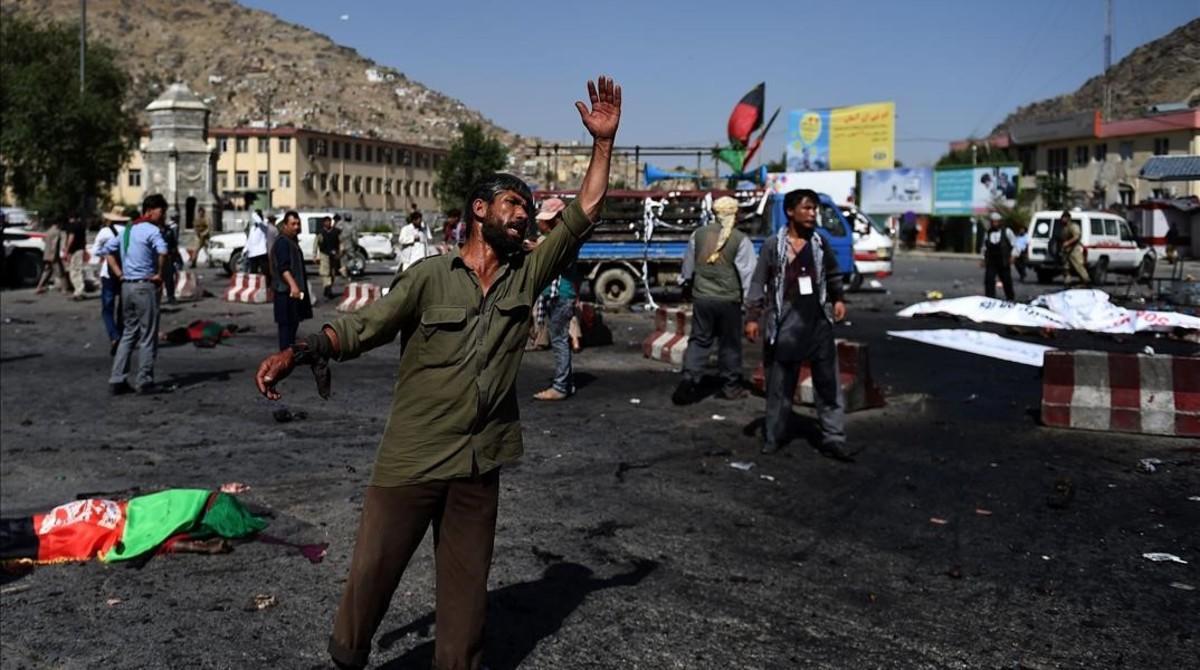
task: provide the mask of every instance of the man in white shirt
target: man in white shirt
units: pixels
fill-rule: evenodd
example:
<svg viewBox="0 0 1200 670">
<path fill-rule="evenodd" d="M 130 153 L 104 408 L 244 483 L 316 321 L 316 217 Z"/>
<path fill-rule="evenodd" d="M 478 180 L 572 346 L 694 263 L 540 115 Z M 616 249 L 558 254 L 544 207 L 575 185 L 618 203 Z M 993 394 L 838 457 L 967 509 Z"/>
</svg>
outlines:
<svg viewBox="0 0 1200 670">
<path fill-rule="evenodd" d="M 424 227 L 422 214 L 417 210 L 409 214 L 407 218 L 408 222 L 399 233 L 398 244 L 400 248 L 399 257 L 400 264 L 399 268 L 401 272 L 405 271 L 415 263 L 427 257 L 438 255 L 440 250 L 432 243 L 430 233 Z"/>
<path fill-rule="evenodd" d="M 101 317 L 110 341 L 110 356 L 114 354 L 122 334 L 122 329 L 117 319 L 117 304 L 120 294 L 120 282 L 111 276 L 108 265 L 100 255 L 100 250 L 109 239 L 120 236 L 129 220 L 118 205 L 110 211 L 103 214 L 105 225 L 101 227 L 95 239 L 90 253 L 94 263 L 98 263 L 101 283 Z"/>
<path fill-rule="evenodd" d="M 261 274 L 268 274 L 268 253 L 269 245 L 273 240 L 269 234 L 268 228 L 272 227 L 263 219 L 261 210 L 256 210 L 254 214 L 248 231 L 244 254 L 247 264 L 247 270 L 252 273 Z"/>
</svg>

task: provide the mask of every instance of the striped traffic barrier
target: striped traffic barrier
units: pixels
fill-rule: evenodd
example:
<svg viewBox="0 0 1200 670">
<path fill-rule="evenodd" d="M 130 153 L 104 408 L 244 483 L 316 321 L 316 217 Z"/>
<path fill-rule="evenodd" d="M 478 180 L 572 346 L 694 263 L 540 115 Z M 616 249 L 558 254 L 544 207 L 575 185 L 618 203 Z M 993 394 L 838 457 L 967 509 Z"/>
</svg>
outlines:
<svg viewBox="0 0 1200 670">
<path fill-rule="evenodd" d="M 884 406 L 885 400 L 882 392 L 875 382 L 871 374 L 869 361 L 869 344 L 849 340 L 837 339 L 836 343 L 839 379 L 845 405 L 844 410 L 850 412 Z M 799 379 L 793 399 L 794 404 L 812 404 L 815 399 L 810 363 L 806 362 L 800 366 Z M 752 374 L 752 386 L 760 393 L 765 393 L 765 371 L 761 363 Z"/>
<path fill-rule="evenodd" d="M 203 298 L 203 292 L 198 273 L 187 270 L 179 270 L 177 274 L 175 289 L 175 298 L 180 301 L 194 301 Z"/>
<path fill-rule="evenodd" d="M 1092 351 L 1047 351 L 1044 357 L 1042 384 L 1041 418 L 1045 425 L 1054 427 L 1178 436 L 1200 437 L 1200 357 L 1112 353 Z"/>
<path fill-rule="evenodd" d="M 336 308 L 338 312 L 354 312 L 378 300 L 384 293 L 378 286 L 364 282 L 355 282 L 347 285 L 343 292 L 343 296 Z"/>
<path fill-rule="evenodd" d="M 270 303 L 273 299 L 273 293 L 269 288 L 267 276 L 253 273 L 236 272 L 231 278 L 230 284 L 224 294 L 224 299 L 229 302 L 259 304 Z"/>
<path fill-rule="evenodd" d="M 645 357 L 670 363 L 681 367 L 691 331 L 692 312 L 690 308 L 660 308 L 655 311 L 655 329 L 643 342 L 643 353 Z"/>
</svg>

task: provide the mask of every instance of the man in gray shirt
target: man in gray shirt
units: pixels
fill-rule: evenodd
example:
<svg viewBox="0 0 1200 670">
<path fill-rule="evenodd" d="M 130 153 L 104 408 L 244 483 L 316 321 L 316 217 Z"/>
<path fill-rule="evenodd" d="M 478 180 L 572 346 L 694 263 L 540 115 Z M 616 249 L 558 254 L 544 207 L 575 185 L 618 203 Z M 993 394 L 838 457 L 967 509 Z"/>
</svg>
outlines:
<svg viewBox="0 0 1200 670">
<path fill-rule="evenodd" d="M 748 294 L 755 265 L 754 245 L 745 234 L 735 228 L 738 203 L 734 198 L 724 196 L 714 203 L 715 220 L 697 230 L 691 235 L 683 261 L 680 280 L 693 297 L 692 326 L 683 363 L 683 378 L 671 398 L 676 405 L 690 404 L 700 398 L 699 383 L 715 338 L 718 344 L 718 361 L 723 383 L 720 396 L 727 399 L 743 398 L 747 393 L 742 380 L 742 304 Z"/>
<path fill-rule="evenodd" d="M 135 390 L 127 383 L 128 370 L 133 348 L 139 349 L 136 389 L 139 394 L 151 394 L 158 390 L 154 383 L 154 366 L 157 352 L 159 317 L 159 294 L 168 248 L 162 232 L 168 205 L 162 194 L 151 194 L 144 199 L 141 216 L 126 227 L 120 236 L 109 239 L 100 250 L 108 265 L 111 276 L 121 283 L 121 300 L 124 328 L 115 355 L 109 381 L 112 395 L 121 395 Z"/>
<path fill-rule="evenodd" d="M 784 206 L 789 225 L 764 241 L 747 300 L 746 338 L 754 342 L 764 330 L 764 365 L 766 373 L 767 412 L 762 453 L 767 454 L 777 451 L 786 439 L 792 404 L 801 364 L 807 360 L 811 366 L 815 401 L 821 432 L 821 453 L 839 460 L 853 461 L 845 446 L 844 404 L 839 381 L 833 323 L 845 319 L 846 311 L 843 297 L 842 274 L 835 255 L 816 228 L 818 213 L 821 206 L 819 196 L 811 190 L 801 189 L 785 194 Z"/>
</svg>

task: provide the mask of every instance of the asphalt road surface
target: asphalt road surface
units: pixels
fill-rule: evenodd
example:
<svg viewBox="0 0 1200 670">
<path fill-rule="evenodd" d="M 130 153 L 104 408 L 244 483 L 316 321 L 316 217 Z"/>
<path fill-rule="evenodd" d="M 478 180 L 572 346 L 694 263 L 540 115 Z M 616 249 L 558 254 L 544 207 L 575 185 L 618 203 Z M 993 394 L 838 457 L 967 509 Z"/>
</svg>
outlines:
<svg viewBox="0 0 1200 670">
<path fill-rule="evenodd" d="M 679 375 L 638 351 L 652 320 L 643 312 L 605 315 L 614 344 L 589 348 L 576 358 L 579 393 L 567 402 L 540 405 L 529 399 L 551 376 L 550 352 L 527 353 L 519 381 L 526 440 L 525 458 L 504 471 L 489 611 L 486 664 L 497 668 L 1186 668 L 1200 659 L 1200 454 L 1194 441 L 1039 427 L 1037 369 L 886 337 L 886 329 L 959 325 L 946 320 L 904 321 L 893 313 L 935 288 L 951 296 L 976 293 L 982 271 L 971 261 L 901 258 L 886 290 L 851 295 L 849 322 L 838 335 L 869 342 L 875 378 L 888 394 L 888 407 L 850 414 L 847 428 L 859 462 L 847 465 L 821 457 L 806 441 L 815 426 L 808 408 L 797 409 L 797 438 L 777 455 L 760 456 L 755 432 L 765 404 L 759 397 L 675 407 L 668 400 Z M 5 518 L 47 509 L 86 492 L 250 484 L 244 500 L 273 514 L 269 534 L 297 543 L 329 542 L 326 559 L 315 565 L 285 546 L 255 542 L 239 544 L 231 555 L 164 555 L 139 565 L 57 565 L 3 578 L 0 588 L 0 664 L 5 668 L 324 668 L 327 635 L 345 575 L 363 494 L 391 395 L 399 347 L 393 344 L 334 369 L 334 397 L 322 402 L 304 373 L 284 383 L 282 404 L 265 401 L 252 389 L 251 372 L 276 343 L 270 307 L 229 304 L 213 298 L 164 310 L 164 329 L 205 317 L 254 328 L 215 349 L 162 348 L 157 379 L 178 388 L 167 396 L 110 398 L 107 394 L 108 349 L 94 298 L 78 304 L 25 290 L 0 296 L 0 507 Z M 411 562 L 377 638 L 372 662 L 386 668 L 428 668 L 432 648 L 433 568 L 429 539 Z M 1149 336 L 1115 339 L 1076 334 L 1050 344 L 1188 353 L 1196 346 Z M 281 406 L 308 413 L 304 420 L 278 424 L 271 414 Z M 1189 563 L 1155 563 L 1141 557 L 1146 552 L 1171 552 Z M 1164 461 L 1153 475 L 1139 471 L 1138 460 L 1153 457 Z M 226 282 L 212 270 L 204 276 L 214 293 Z M 318 320 L 334 317 L 333 304 L 318 305 Z M 1017 287 L 1025 299 L 1041 291 L 1033 284 Z M 273 596 L 273 605 L 258 610 L 255 596 Z M 386 282 L 386 269 L 375 264 L 372 280 Z"/>
</svg>

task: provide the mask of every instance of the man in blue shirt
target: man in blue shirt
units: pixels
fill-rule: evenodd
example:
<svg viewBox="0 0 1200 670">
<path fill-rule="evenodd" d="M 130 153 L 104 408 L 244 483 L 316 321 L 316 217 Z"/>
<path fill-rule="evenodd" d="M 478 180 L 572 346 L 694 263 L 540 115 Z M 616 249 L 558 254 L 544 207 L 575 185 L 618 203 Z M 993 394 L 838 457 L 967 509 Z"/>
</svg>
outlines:
<svg viewBox="0 0 1200 670">
<path fill-rule="evenodd" d="M 132 349 L 136 346 L 139 350 L 136 390 L 141 394 L 150 394 L 157 390 L 154 384 L 154 365 L 157 352 L 159 317 L 159 291 L 168 250 L 162 232 L 168 204 L 162 194 L 152 194 L 143 199 L 142 216 L 125 228 L 122 234 L 107 241 L 100 251 L 109 267 L 110 275 L 121 283 L 121 299 L 124 329 L 116 351 L 109 381 L 111 394 L 118 395 L 133 391 L 127 380 Z"/>
</svg>

